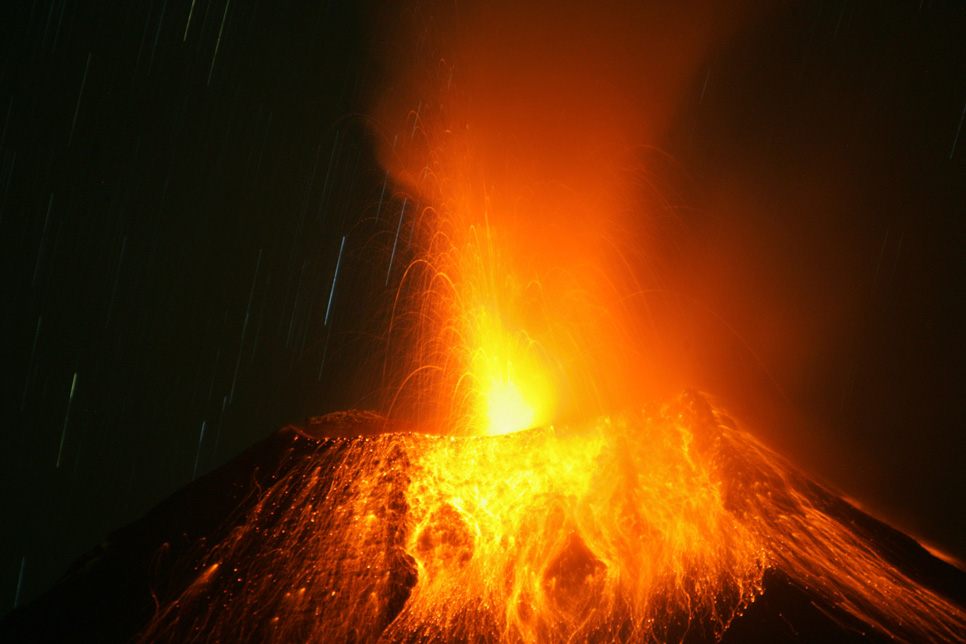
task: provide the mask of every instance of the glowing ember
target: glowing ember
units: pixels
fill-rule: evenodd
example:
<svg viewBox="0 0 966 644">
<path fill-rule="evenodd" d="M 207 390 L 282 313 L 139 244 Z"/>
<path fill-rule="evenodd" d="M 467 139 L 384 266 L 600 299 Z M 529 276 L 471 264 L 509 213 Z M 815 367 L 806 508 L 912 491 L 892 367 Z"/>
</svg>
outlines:
<svg viewBox="0 0 966 644">
<path fill-rule="evenodd" d="M 421 114 L 423 143 L 433 150 L 431 165 L 399 179 L 419 198 L 404 197 L 404 203 L 428 204 L 414 215 L 412 258 L 398 283 L 388 344 L 400 347 L 402 351 L 388 351 L 394 362 L 385 371 L 399 373 L 400 385 L 390 406 L 391 416 L 412 418 L 433 431 L 454 435 L 497 435 L 548 425 L 565 416 L 592 417 L 614 408 L 615 394 L 640 381 L 643 364 L 631 365 L 630 357 L 640 350 L 627 341 L 619 295 L 611 282 L 600 278 L 600 270 L 573 266 L 542 269 L 531 255 L 545 251 L 552 242 L 538 238 L 521 239 L 524 223 L 542 205 L 513 199 L 514 190 L 525 193 L 523 185 L 487 189 L 473 138 L 453 135 L 442 121 L 433 120 L 439 106 L 425 105 Z M 491 216 L 503 223 L 499 228 L 491 224 Z"/>
</svg>

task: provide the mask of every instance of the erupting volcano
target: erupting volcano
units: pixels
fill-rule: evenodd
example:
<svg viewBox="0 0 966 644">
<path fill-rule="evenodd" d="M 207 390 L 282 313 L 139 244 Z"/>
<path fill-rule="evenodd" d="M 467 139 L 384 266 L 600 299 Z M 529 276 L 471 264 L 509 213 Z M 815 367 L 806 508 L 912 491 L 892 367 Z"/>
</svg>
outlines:
<svg viewBox="0 0 966 644">
<path fill-rule="evenodd" d="M 460 438 L 389 432 L 361 439 L 325 438 L 330 433 L 390 430 L 387 422 L 371 415 L 335 414 L 298 431 L 268 488 L 254 499 L 236 526 L 206 550 L 187 585 L 165 599 L 141 641 L 388 642 L 703 642 L 785 638 L 804 630 L 806 640 L 821 630 L 789 610 L 787 634 L 757 627 L 745 614 L 763 594 L 766 602 L 780 583 L 807 595 L 822 629 L 837 623 L 847 635 L 902 641 L 956 642 L 966 634 L 966 616 L 960 604 L 923 584 L 922 571 L 909 572 L 910 561 L 926 555 L 803 476 L 710 405 L 704 396 L 691 392 L 670 403 L 564 430 L 545 428 L 492 437 Z M 956 589 L 962 602 L 963 576 L 959 572 Z"/>
<path fill-rule="evenodd" d="M 912 540 L 869 517 L 797 471 L 695 392 L 688 392 L 673 402 L 566 428 L 541 428 L 495 436 L 455 438 L 403 431 L 382 416 L 358 412 L 334 414 L 282 430 L 224 468 L 205 477 L 137 523 L 111 537 L 42 601 L 11 614 L 0 633 L 25 641 L 121 641 L 158 642 L 641 642 L 959 642 L 966 634 L 966 574 L 932 556 Z"/>
<path fill-rule="evenodd" d="M 712 397 L 692 389 L 670 396 L 686 371 L 667 341 L 667 320 L 654 305 L 675 265 L 652 266 L 640 234 L 657 216 L 626 214 L 646 207 L 633 144 L 643 133 L 623 120 L 619 93 L 602 85 L 589 97 L 564 98 L 554 78 L 533 89 L 499 76 L 509 104 L 487 92 L 494 75 L 473 43 L 449 57 L 426 53 L 432 62 L 408 77 L 421 99 L 392 118 L 402 91 L 378 105 L 374 127 L 387 177 L 375 218 L 373 274 L 391 303 L 373 323 L 371 367 L 381 379 L 372 412 L 338 412 L 281 431 L 220 472 L 211 473 L 98 551 L 44 601 L 13 613 L 3 627 L 13 636 L 66 628 L 72 617 L 54 618 L 60 598 L 109 586 L 129 589 L 134 605 L 123 620 L 110 611 L 93 616 L 89 637 L 151 642 L 317 642 L 329 644 L 526 644 L 791 641 L 958 642 L 966 640 L 966 574 L 849 504 L 778 455 Z M 675 70 L 652 74 L 656 97 L 642 121 L 653 130 L 674 106 L 673 96 L 709 46 L 711 26 L 701 23 L 681 35 Z M 597 43 L 592 34 L 615 26 L 603 19 L 585 30 L 594 47 L 623 54 L 626 43 Z M 203 506 L 211 515 L 181 524 L 182 507 Z M 550 103 L 558 122 L 540 123 Z"/>
</svg>

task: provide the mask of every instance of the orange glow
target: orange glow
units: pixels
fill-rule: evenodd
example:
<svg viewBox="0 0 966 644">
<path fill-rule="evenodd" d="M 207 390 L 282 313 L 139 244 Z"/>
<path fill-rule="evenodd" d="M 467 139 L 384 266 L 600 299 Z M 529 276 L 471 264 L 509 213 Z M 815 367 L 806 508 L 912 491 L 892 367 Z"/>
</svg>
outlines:
<svg viewBox="0 0 966 644">
<path fill-rule="evenodd" d="M 658 272 L 645 260 L 631 271 L 622 252 L 620 214 L 633 206 L 619 163 L 629 162 L 628 127 L 610 126 L 601 92 L 564 96 L 563 73 L 549 78 L 534 110 L 521 97 L 533 89 L 512 73 L 513 99 L 506 105 L 452 78 L 450 62 L 434 60 L 434 83 L 446 87 L 421 103 L 380 152 L 396 183 L 398 208 L 387 226 L 387 279 L 395 294 L 384 369 L 390 415 L 430 432 L 322 440 L 317 453 L 296 463 L 263 494 L 240 527 L 207 554 L 202 579 L 207 605 L 188 592 L 173 597 L 144 634 L 144 641 L 210 641 L 519 644 L 715 641 L 762 592 L 765 571 L 772 568 L 869 627 L 897 639 L 954 642 L 966 635 L 966 615 L 954 604 L 917 584 L 829 508 L 831 497 L 695 392 L 667 404 L 644 403 L 679 376 L 652 338 L 645 292 L 661 287 Z M 681 30 L 683 71 L 698 64 L 704 22 L 691 29 L 689 13 L 670 10 Z M 649 116 L 666 118 L 681 79 L 662 65 L 653 83 L 667 90 Z M 523 55 L 479 72 L 483 87 L 504 82 L 500 71 L 533 64 Z M 524 102 L 522 124 L 499 120 Z M 558 99 L 579 104 L 573 113 L 558 114 Z M 404 245 L 410 250 L 398 267 L 393 262 Z"/>
<path fill-rule="evenodd" d="M 482 243 L 492 243 L 489 229 L 482 235 L 473 235 L 471 244 L 464 246 L 458 268 L 452 280 L 454 287 L 460 289 L 448 311 L 463 329 L 458 336 L 465 345 L 444 349 L 447 353 L 463 355 L 466 364 L 457 386 L 467 383 L 471 391 L 472 402 L 465 411 L 468 419 L 451 421 L 456 426 L 464 425 L 472 435 L 503 434 L 548 424 L 552 421 L 555 408 L 555 394 L 551 384 L 550 367 L 541 343 L 531 336 L 519 312 L 520 307 L 525 304 L 524 297 L 510 276 L 500 272 L 498 256 L 493 248 L 477 247 Z"/>
<path fill-rule="evenodd" d="M 427 444 L 415 458 L 414 473 L 408 495 L 411 523 L 407 549 L 415 559 L 420 582 L 415 588 L 405 621 L 416 624 L 450 614 L 455 623 L 468 611 L 483 610 L 507 642 L 561 642 L 592 633 L 607 640 L 629 627 L 628 641 L 643 641 L 669 627 L 662 618 L 669 610 L 712 630 L 722 629 L 733 616 L 735 608 L 751 600 L 758 591 L 764 555 L 758 537 L 745 526 L 735 524 L 726 511 L 716 465 L 691 447 L 695 439 L 690 428 L 672 418 L 656 418 L 643 414 L 627 418 L 603 418 L 581 430 L 538 429 L 496 439 L 440 440 Z M 482 636 L 465 623 L 466 637 Z M 627 612 L 614 623 L 615 613 Z"/>
<path fill-rule="evenodd" d="M 534 199 L 523 178 L 503 176 L 501 185 L 488 182 L 484 149 L 470 132 L 454 132 L 441 105 L 424 105 L 418 118 L 419 127 L 410 145 L 398 145 L 401 158 L 413 148 L 432 150 L 429 166 L 399 173 L 405 213 L 410 203 L 420 203 L 413 225 L 413 257 L 400 275 L 389 343 L 398 343 L 400 352 L 390 352 L 402 381 L 391 407 L 392 415 L 411 417 L 440 432 L 461 435 L 502 434 L 551 424 L 562 418 L 589 418 L 605 412 L 650 378 L 647 361 L 636 360 L 643 348 L 628 339 L 631 334 L 618 284 L 592 258 L 603 239 L 585 234 L 582 248 L 574 248 L 570 259 L 560 257 L 561 232 L 533 228 L 533 221 L 549 221 L 554 211 L 563 223 L 588 204 L 582 199 L 549 202 Z M 602 185 L 598 194 L 609 194 Z"/>
</svg>

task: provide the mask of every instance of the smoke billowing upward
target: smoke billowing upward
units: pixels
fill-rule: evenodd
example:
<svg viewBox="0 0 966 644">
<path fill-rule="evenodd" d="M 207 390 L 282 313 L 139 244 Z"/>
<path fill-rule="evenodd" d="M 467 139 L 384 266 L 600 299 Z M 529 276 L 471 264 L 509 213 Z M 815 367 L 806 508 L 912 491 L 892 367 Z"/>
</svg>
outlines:
<svg viewBox="0 0 966 644">
<path fill-rule="evenodd" d="M 904 399 L 922 401 L 934 408 L 949 404 L 947 364 L 920 380 L 895 362 L 936 354 L 931 328 L 947 338 L 953 321 L 946 306 L 923 299 L 944 286 L 915 286 L 925 275 L 949 275 L 951 253 L 943 222 L 961 194 L 949 148 L 962 104 L 947 81 L 962 64 L 961 48 L 950 49 L 951 11 L 928 14 L 862 4 L 830 12 L 810 3 L 728 5 L 694 2 L 664 6 L 655 3 L 553 4 L 536 2 L 515 6 L 431 4 L 372 20 L 387 77 L 370 99 L 381 160 L 403 191 L 438 206 L 457 180 L 463 197 L 486 207 L 460 209 L 463 222 L 490 224 L 504 252 L 501 263 L 525 283 L 540 282 L 545 301 L 568 302 L 540 315 L 587 319 L 580 306 L 604 312 L 569 335 L 596 356 L 569 368 L 570 396 L 594 380 L 618 403 L 671 395 L 686 385 L 721 394 L 726 406 L 752 420 L 762 435 L 809 467 L 868 498 L 884 493 L 886 507 L 919 505 L 889 473 L 925 445 L 899 437 L 920 419 Z M 909 22 L 938 35 L 923 47 L 900 27 Z M 602 349 L 586 330 L 603 320 L 614 343 Z M 640 366 L 630 369 L 616 353 L 632 355 Z M 578 304 L 565 296 L 578 292 L 595 294 Z M 573 374 L 598 370 L 578 384 Z M 924 112 L 925 100 L 945 111 Z M 924 196 L 932 206 L 916 205 L 914 195 Z M 892 385 L 877 374 L 892 373 Z"/>
<path fill-rule="evenodd" d="M 659 142 L 678 113 L 684 94 L 714 51 L 728 41 L 749 12 L 699 1 L 669 4 L 621 2 L 590 6 L 575 2 L 534 2 L 497 5 L 486 3 L 428 3 L 393 24 L 385 53 L 390 84 L 373 99 L 375 121 L 385 128 L 380 157 L 399 183 L 408 184 L 442 152 L 415 143 L 414 130 L 429 130 L 435 144 L 464 146 L 473 153 L 469 165 L 484 188 L 526 203 L 526 213 L 503 222 L 499 208 L 490 210 L 491 223 L 519 228 L 519 236 L 552 234 L 552 244 L 542 244 L 538 250 L 551 253 L 554 261 L 565 261 L 576 253 L 599 252 L 594 246 L 624 231 L 635 207 L 634 194 L 641 186 L 629 185 L 629 174 L 642 171 L 642 148 Z M 439 109 L 435 117 L 422 117 Z"/>
</svg>

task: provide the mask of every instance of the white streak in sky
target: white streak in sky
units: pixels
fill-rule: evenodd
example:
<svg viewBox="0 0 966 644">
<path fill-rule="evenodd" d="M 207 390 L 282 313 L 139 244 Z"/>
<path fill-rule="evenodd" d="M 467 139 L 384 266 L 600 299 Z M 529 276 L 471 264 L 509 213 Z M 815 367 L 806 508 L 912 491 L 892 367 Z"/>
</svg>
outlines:
<svg viewBox="0 0 966 644">
<path fill-rule="evenodd" d="M 260 249 L 257 261 L 249 298 L 239 346 L 239 352 L 236 361 L 236 365 L 233 377 L 232 385 L 229 397 L 229 401 L 233 401 L 233 397 L 240 365 L 241 356 L 243 351 L 244 342 L 250 317 L 250 312 L 255 288 L 260 267 L 260 262 L 262 257 L 263 249 Z"/>
<path fill-rule="evenodd" d="M 953 157 L 956 147 L 961 130 L 964 118 L 966 115 L 966 102 L 964 102 L 963 110 L 956 132 L 952 146 L 949 156 L 950 161 Z"/>
<path fill-rule="evenodd" d="M 192 19 L 193 13 L 195 6 L 195 0 L 192 0 L 187 20 L 183 38 L 183 42 L 186 41 L 187 36 L 190 25 Z"/>
<path fill-rule="evenodd" d="M 342 256 L 346 237 L 344 235 L 342 239 L 336 267 L 331 287 L 324 321 L 324 325 L 328 325 L 333 297 Z"/>
<path fill-rule="evenodd" d="M 388 182 L 389 172 L 387 169 L 386 173 L 378 207 L 377 209 L 376 218 L 378 220 L 380 215 L 385 195 L 386 189 Z"/>
<path fill-rule="evenodd" d="M 230 0 L 227 0 L 217 39 L 208 78 L 207 85 L 210 86 L 212 76 L 215 63 L 219 49 L 225 23 L 230 4 Z"/>
<path fill-rule="evenodd" d="M 199 463 L 201 450 L 205 431 L 206 421 L 203 421 L 201 427 L 198 446 L 196 454 L 196 459 L 194 465 L 192 480 L 196 480 Z"/>
<path fill-rule="evenodd" d="M 19 604 L 21 593 L 22 585 L 24 577 L 26 559 L 23 555 L 22 558 L 19 575 L 17 587 L 13 607 L 17 608 Z"/>
<path fill-rule="evenodd" d="M 61 464 L 63 447 L 64 447 L 69 418 L 70 411 L 75 391 L 78 375 L 75 371 L 73 378 L 69 396 L 68 404 L 63 427 L 56 464 L 56 467 L 59 468 Z"/>
<path fill-rule="evenodd" d="M 393 248 L 387 273 L 386 285 L 388 286 L 392 266 L 397 247 L 399 235 L 401 228 L 402 222 L 404 218 L 405 210 L 407 202 L 407 198 L 405 197 L 401 211 Z"/>
<path fill-rule="evenodd" d="M 77 120 L 88 73 L 92 55 L 92 52 L 89 52 L 81 85 L 76 105 L 68 142 L 68 148 L 71 144 Z"/>
</svg>

